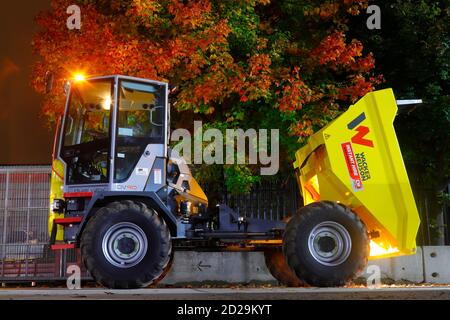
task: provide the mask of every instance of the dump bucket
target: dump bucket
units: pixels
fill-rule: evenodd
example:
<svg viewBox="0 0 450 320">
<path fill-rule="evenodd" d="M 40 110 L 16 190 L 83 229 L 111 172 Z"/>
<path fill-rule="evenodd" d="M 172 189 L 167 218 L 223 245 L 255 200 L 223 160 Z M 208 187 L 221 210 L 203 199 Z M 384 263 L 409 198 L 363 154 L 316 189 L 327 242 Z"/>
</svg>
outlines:
<svg viewBox="0 0 450 320">
<path fill-rule="evenodd" d="M 417 209 L 394 129 L 393 122 L 398 109 L 392 89 L 386 89 L 367 94 L 344 113 L 312 136 L 307 145 L 297 151 L 294 166 L 305 204 L 323 200 L 329 200 L 341 203 L 351 208 L 363 221 L 366 225 L 371 237 L 371 257 L 395 256 L 415 253 L 416 245 L 416 237 L 420 221 Z"/>
</svg>

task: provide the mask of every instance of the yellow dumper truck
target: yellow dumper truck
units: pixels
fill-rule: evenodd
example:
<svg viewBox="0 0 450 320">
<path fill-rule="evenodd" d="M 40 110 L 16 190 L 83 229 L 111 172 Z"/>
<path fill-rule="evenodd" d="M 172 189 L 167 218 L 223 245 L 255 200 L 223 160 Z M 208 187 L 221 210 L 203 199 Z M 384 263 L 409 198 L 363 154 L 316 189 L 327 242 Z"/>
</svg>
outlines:
<svg viewBox="0 0 450 320">
<path fill-rule="evenodd" d="M 55 139 L 49 226 L 52 250 L 80 248 L 83 262 L 90 273 L 100 284 L 112 288 L 140 288 L 161 280 L 171 267 L 174 250 L 231 251 L 264 251 L 268 268 L 279 281 L 287 285 L 342 286 L 364 269 L 369 258 L 414 254 L 419 218 L 393 126 L 397 105 L 391 89 L 368 94 L 327 126 L 312 136 L 310 142 L 297 152 L 294 167 L 305 205 L 287 221 L 274 221 L 241 216 L 225 205 L 208 206 L 208 199 L 192 175 L 184 159 L 169 148 L 169 87 L 167 83 L 125 76 L 114 75 L 73 81 L 68 88 L 65 111 Z"/>
</svg>

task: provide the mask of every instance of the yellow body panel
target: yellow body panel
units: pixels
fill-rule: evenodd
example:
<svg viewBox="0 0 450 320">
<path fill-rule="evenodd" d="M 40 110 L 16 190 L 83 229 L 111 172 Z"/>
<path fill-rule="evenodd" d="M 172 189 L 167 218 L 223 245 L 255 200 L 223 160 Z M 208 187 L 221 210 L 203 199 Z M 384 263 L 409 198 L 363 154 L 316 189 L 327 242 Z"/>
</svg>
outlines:
<svg viewBox="0 0 450 320">
<path fill-rule="evenodd" d="M 361 217 L 370 232 L 376 231 L 380 236 L 372 239 L 375 243 L 371 244 L 371 255 L 391 256 L 414 253 L 416 246 L 415 242 L 420 220 L 394 129 L 393 122 L 397 112 L 397 105 L 391 88 L 367 94 L 338 118 L 313 135 L 306 146 L 297 151 L 294 165 L 301 188 L 305 204 L 321 200 L 329 200 L 339 202 L 349 207 Z M 375 253 L 377 246 L 383 249 L 381 253 Z"/>
<path fill-rule="evenodd" d="M 57 218 L 63 218 L 64 214 L 53 213 L 51 206 L 54 199 L 63 199 L 64 174 L 64 166 L 62 162 L 57 159 L 53 161 L 52 167 L 51 178 L 50 201 L 50 208 L 48 222 L 48 232 L 50 236 L 53 226 L 53 220 Z M 56 240 L 61 242 L 63 239 L 63 226 L 58 225 Z"/>
</svg>

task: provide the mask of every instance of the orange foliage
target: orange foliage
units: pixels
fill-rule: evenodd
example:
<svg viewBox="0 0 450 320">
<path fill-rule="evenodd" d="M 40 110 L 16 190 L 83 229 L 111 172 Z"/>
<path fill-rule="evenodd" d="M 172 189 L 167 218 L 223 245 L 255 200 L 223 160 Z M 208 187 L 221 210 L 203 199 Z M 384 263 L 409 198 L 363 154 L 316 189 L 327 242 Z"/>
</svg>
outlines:
<svg viewBox="0 0 450 320">
<path fill-rule="evenodd" d="M 300 41 L 290 43 L 281 49 L 268 40 L 277 29 L 270 24 L 276 20 L 267 19 L 253 26 L 257 31 L 257 42 L 251 52 L 236 58 L 230 47 L 230 36 L 233 32 L 233 27 L 226 14 L 209 0 L 149 0 L 111 1 L 108 8 L 100 7 L 97 1 L 85 0 L 82 6 L 82 30 L 69 31 L 65 24 L 67 17 L 66 9 L 75 0 L 52 0 L 52 11 L 37 16 L 37 22 L 43 30 L 35 36 L 33 43 L 36 52 L 43 60 L 35 64 L 32 83 L 37 92 L 44 92 L 44 78 L 47 71 L 53 72 L 56 80 L 54 92 L 44 98 L 43 112 L 51 118 L 60 113 L 64 104 L 63 83 L 77 71 L 82 71 L 90 76 L 110 74 L 122 74 L 168 81 L 178 86 L 177 109 L 210 114 L 219 109 L 225 114 L 227 108 L 245 107 L 251 104 L 256 108 L 260 100 L 270 100 L 282 113 L 295 114 L 295 120 L 290 129 L 292 134 L 299 136 L 309 136 L 316 125 L 323 124 L 324 118 L 334 116 L 339 107 L 338 100 L 353 101 L 374 88 L 382 79 L 370 75 L 375 65 L 372 54 L 363 55 L 363 45 L 357 40 L 347 41 L 343 31 L 329 30 L 326 36 L 315 40 L 312 46 L 302 46 Z M 344 11 L 354 14 L 367 5 L 367 1 L 334 0 L 325 2 L 304 12 L 306 18 L 335 19 Z M 271 5 L 269 0 L 247 0 L 238 2 L 244 8 Z M 333 82 L 333 74 L 345 75 L 345 81 Z M 273 62 L 281 56 L 288 62 Z M 322 76 L 328 80 L 321 81 Z"/>
</svg>

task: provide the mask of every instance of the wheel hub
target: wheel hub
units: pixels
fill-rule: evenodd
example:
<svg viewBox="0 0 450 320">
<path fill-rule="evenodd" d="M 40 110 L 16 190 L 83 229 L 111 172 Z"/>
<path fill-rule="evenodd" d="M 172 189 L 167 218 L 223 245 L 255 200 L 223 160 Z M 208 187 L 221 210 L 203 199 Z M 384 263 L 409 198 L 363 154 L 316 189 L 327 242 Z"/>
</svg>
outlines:
<svg viewBox="0 0 450 320">
<path fill-rule="evenodd" d="M 102 248 L 104 255 L 108 262 L 117 267 L 122 268 L 127 268 L 135 266 L 143 259 L 147 252 L 148 246 L 147 237 L 141 228 L 135 224 L 128 222 L 122 222 L 124 223 L 119 223 L 109 228 L 105 234 L 102 241 Z"/>
<path fill-rule="evenodd" d="M 123 236 L 123 237 L 118 240 L 117 241 L 117 245 L 116 249 L 118 250 L 118 253 L 126 255 L 135 252 L 137 248 L 138 250 L 139 243 L 134 239 L 130 237 L 130 238 L 126 235 Z"/>
<path fill-rule="evenodd" d="M 308 249 L 315 260 L 320 263 L 327 266 L 336 266 L 341 264 L 346 261 L 350 254 L 352 245 L 351 237 L 346 229 L 341 224 L 331 221 L 327 221 L 319 224 L 311 231 L 308 240 Z"/>
<path fill-rule="evenodd" d="M 336 247 L 336 245 L 335 241 L 332 237 L 326 236 L 324 236 L 318 240 L 318 245 L 320 249 L 320 251 L 328 253 L 333 251 Z"/>
</svg>

